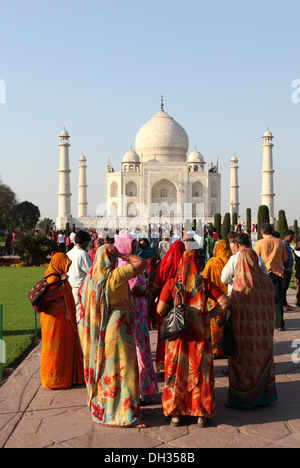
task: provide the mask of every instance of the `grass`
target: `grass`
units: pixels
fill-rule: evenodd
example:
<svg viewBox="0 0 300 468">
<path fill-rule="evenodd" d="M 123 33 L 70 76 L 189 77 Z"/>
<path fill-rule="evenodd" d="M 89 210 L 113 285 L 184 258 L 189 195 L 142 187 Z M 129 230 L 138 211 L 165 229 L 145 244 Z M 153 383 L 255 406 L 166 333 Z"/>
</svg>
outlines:
<svg viewBox="0 0 300 468">
<path fill-rule="evenodd" d="M 4 370 L 14 366 L 32 345 L 35 340 L 35 314 L 28 298 L 28 293 L 31 289 L 44 275 L 47 267 L 29 267 L 25 268 L 17 267 L 0 267 L 0 302 L 3 306 L 3 340 L 5 344 L 6 358 L 6 363 L 2 365 Z M 38 316 L 37 319 L 38 336 L 40 336 L 40 321 Z"/>
</svg>

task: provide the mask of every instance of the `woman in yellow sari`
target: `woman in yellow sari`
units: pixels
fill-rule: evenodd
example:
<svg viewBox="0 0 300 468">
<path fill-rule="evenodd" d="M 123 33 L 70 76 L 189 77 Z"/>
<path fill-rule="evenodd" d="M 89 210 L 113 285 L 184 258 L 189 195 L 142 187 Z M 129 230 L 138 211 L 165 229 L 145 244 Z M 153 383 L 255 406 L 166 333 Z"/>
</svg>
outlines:
<svg viewBox="0 0 300 468">
<path fill-rule="evenodd" d="M 147 268 L 147 262 L 141 258 L 133 255 L 120 254 L 114 245 L 105 244 L 97 250 L 94 262 L 79 291 L 81 307 L 81 315 L 79 325 L 79 332 L 84 358 L 84 372 L 88 395 L 88 403 L 94 423 L 103 425 L 129 427 L 146 427 L 141 421 L 140 404 L 139 374 L 134 331 L 134 314 L 131 301 L 128 281 L 140 274 Z M 116 267 L 119 257 L 129 265 Z"/>
<path fill-rule="evenodd" d="M 40 315 L 42 335 L 42 342 L 41 365 L 40 367 L 42 384 L 44 388 L 55 389 L 65 389 L 69 388 L 74 384 L 79 384 L 84 383 L 83 365 L 76 319 L 76 309 L 71 286 L 66 280 L 63 284 L 51 286 L 45 297 L 43 307 L 43 311 Z M 47 282 L 52 284 L 62 279 L 67 280 L 67 274 L 71 262 L 67 256 L 63 253 L 57 253 L 53 255 L 50 265 L 46 272 L 45 277 L 49 275 L 56 275 L 47 278 Z"/>
<path fill-rule="evenodd" d="M 202 274 L 203 277 L 208 279 L 217 285 L 226 296 L 228 292 L 228 286 L 221 282 L 221 275 L 222 271 L 232 254 L 229 244 L 226 240 L 221 240 L 216 243 L 214 251 L 214 256 L 208 261 Z M 224 314 L 217 316 L 211 320 L 211 335 L 213 354 L 213 358 L 220 359 L 226 357 L 221 345 L 225 320 L 225 311 Z M 207 303 L 207 307 L 210 312 L 217 304 L 213 300 L 209 299 Z"/>
</svg>

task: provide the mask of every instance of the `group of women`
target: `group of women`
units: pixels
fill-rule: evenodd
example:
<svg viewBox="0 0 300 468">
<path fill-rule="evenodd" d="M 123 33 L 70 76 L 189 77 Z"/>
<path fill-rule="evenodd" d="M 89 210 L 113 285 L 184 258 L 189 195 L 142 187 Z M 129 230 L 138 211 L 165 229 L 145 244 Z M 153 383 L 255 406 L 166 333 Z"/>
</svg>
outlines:
<svg viewBox="0 0 300 468">
<path fill-rule="evenodd" d="M 260 269 L 256 253 L 250 248 L 240 252 L 231 298 L 227 296 L 227 288 L 220 280 L 221 272 L 231 255 L 229 244 L 224 240 L 217 242 L 214 255 L 203 268 L 200 252 L 192 247 L 191 240 L 175 241 L 157 267 L 154 283 L 149 298 L 143 273 L 150 263 L 135 254 L 138 247 L 137 241 L 128 233 L 118 235 L 114 245 L 104 245 L 97 250 L 94 262 L 80 290 L 81 316 L 77 330 L 72 292 L 67 280 L 62 285 L 50 287 L 44 312 L 41 314 L 42 340 L 41 378 L 44 388 L 69 388 L 73 384 L 86 383 L 88 402 L 93 421 L 103 425 L 129 427 L 146 427 L 141 418 L 141 406 L 153 402 L 158 390 L 156 375 L 151 354 L 148 322 L 149 314 L 157 313 L 158 336 L 156 358 L 157 370 L 165 371 L 165 386 L 162 398 L 163 412 L 173 426 L 181 425 L 181 415 L 197 416 L 197 427 L 205 427 L 210 424 L 215 412 L 214 359 L 226 357 L 222 348 L 222 339 L 226 310 L 231 312 L 236 346 L 236 353 L 228 358 L 229 386 L 227 406 L 246 409 L 274 402 L 277 398 L 273 354 L 274 306 L 273 283 Z M 160 338 L 160 324 L 174 303 L 176 292 L 185 305 L 188 331 L 166 342 Z M 70 261 L 63 253 L 53 255 L 47 274 L 58 273 L 65 280 Z M 50 276 L 47 281 L 57 281 Z"/>
</svg>

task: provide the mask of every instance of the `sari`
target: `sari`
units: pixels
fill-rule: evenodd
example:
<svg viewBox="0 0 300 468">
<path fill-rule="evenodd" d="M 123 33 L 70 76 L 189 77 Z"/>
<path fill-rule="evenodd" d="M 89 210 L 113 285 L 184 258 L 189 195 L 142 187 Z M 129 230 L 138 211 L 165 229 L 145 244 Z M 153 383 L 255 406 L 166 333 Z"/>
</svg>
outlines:
<svg viewBox="0 0 300 468">
<path fill-rule="evenodd" d="M 176 338 L 167 342 L 166 346 L 165 375 L 165 386 L 162 399 L 164 416 L 171 416 L 186 415 L 212 418 L 215 413 L 215 394 L 213 358 L 210 337 L 210 327 L 206 316 L 207 286 L 212 286 L 212 283 L 201 276 L 201 258 L 198 250 L 187 250 L 182 256 L 174 284 L 175 288 L 172 295 L 174 298 L 175 290 L 179 292 L 186 307 L 186 316 L 188 331 Z M 170 303 L 170 299 L 166 299 L 165 292 L 173 280 L 169 280 L 163 290 L 161 296 L 162 301 Z M 214 285 L 215 292 L 211 296 L 217 300 L 224 294 Z"/>
<path fill-rule="evenodd" d="M 79 384 L 84 383 L 83 365 L 76 319 L 76 309 L 71 286 L 67 281 L 64 291 L 56 297 L 53 301 L 45 303 L 45 310 L 40 314 L 42 338 L 41 364 L 40 368 L 42 384 L 44 388 L 57 389 L 65 389 L 69 388 L 74 384 Z M 52 258 L 50 264 L 45 274 L 45 276 L 55 273 L 60 276 L 67 272 L 67 268 L 69 261 L 68 257 L 62 253 L 55 253 Z M 54 276 L 47 279 L 48 284 L 56 282 L 58 278 Z M 50 287 L 51 292 L 57 287 Z"/>
<path fill-rule="evenodd" d="M 181 258 L 185 249 L 184 243 L 179 240 L 178 241 L 174 241 L 163 259 L 157 266 L 156 276 L 155 280 L 154 285 L 160 292 L 167 281 L 172 278 L 175 278 Z M 156 353 L 156 362 L 157 370 L 164 369 L 165 351 L 165 340 L 160 340 L 160 329 L 163 321 L 163 317 L 156 313 L 156 317 L 158 332 L 157 346 Z"/>
<path fill-rule="evenodd" d="M 221 274 L 224 267 L 227 263 L 232 254 L 229 244 L 226 240 L 221 240 L 216 243 L 214 251 L 214 256 L 208 261 L 202 274 L 203 277 L 209 279 L 214 283 L 227 295 L 228 291 L 228 285 L 221 282 Z M 223 314 L 211 319 L 211 332 L 212 346 L 214 358 L 219 359 L 226 357 L 221 345 L 225 322 L 225 311 Z M 207 303 L 208 310 L 212 310 L 216 306 L 216 302 L 209 299 Z"/>
<path fill-rule="evenodd" d="M 79 291 L 81 310 L 79 326 L 79 331 L 84 360 L 84 373 L 88 396 L 88 403 L 94 423 L 113 426 L 131 426 L 140 420 L 140 398 L 138 365 L 133 331 L 134 327 L 134 319 L 128 299 L 128 281 L 134 277 L 134 271 L 132 265 L 115 268 L 116 259 L 107 253 L 105 247 L 103 246 L 98 249 L 94 263 L 86 277 L 84 282 Z"/>
<path fill-rule="evenodd" d="M 153 364 L 152 357 L 149 333 L 147 303 L 145 297 L 139 296 L 135 296 L 132 292 L 135 287 L 140 286 L 144 287 L 146 283 L 143 273 L 128 281 L 130 287 L 135 319 L 134 326 L 134 336 L 136 345 L 139 371 L 139 378 L 140 394 L 142 403 L 149 403 L 153 401 L 158 390 L 157 380 Z M 132 252 L 132 242 L 135 240 L 129 233 L 119 234 L 115 241 L 115 245 L 119 252 L 125 254 L 130 255 Z M 129 263 L 119 258 L 119 267 L 123 266 Z"/>
<path fill-rule="evenodd" d="M 277 400 L 273 354 L 274 317 L 275 311 L 273 283 L 269 277 L 263 273 L 259 265 L 256 253 L 251 249 L 245 249 L 240 252 L 231 296 L 232 304 L 232 320 L 237 349 L 236 353 L 228 359 L 229 374 L 228 406 L 244 409 L 250 408 L 271 403 Z"/>
</svg>

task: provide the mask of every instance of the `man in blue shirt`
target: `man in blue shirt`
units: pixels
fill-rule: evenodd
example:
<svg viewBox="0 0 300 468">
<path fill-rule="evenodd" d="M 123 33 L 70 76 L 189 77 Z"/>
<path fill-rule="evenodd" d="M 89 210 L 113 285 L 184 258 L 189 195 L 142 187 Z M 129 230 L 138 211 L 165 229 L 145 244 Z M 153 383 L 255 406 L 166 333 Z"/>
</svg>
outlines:
<svg viewBox="0 0 300 468">
<path fill-rule="evenodd" d="M 290 282 L 293 269 L 294 259 L 292 250 L 290 246 L 290 245 L 294 238 L 294 231 L 292 230 L 288 230 L 285 232 L 284 239 L 283 243 L 284 242 L 286 249 L 288 253 L 288 259 L 284 264 L 284 268 L 283 291 L 283 310 L 286 311 L 290 309 L 292 309 L 292 307 L 288 305 L 286 297 Z"/>
</svg>

